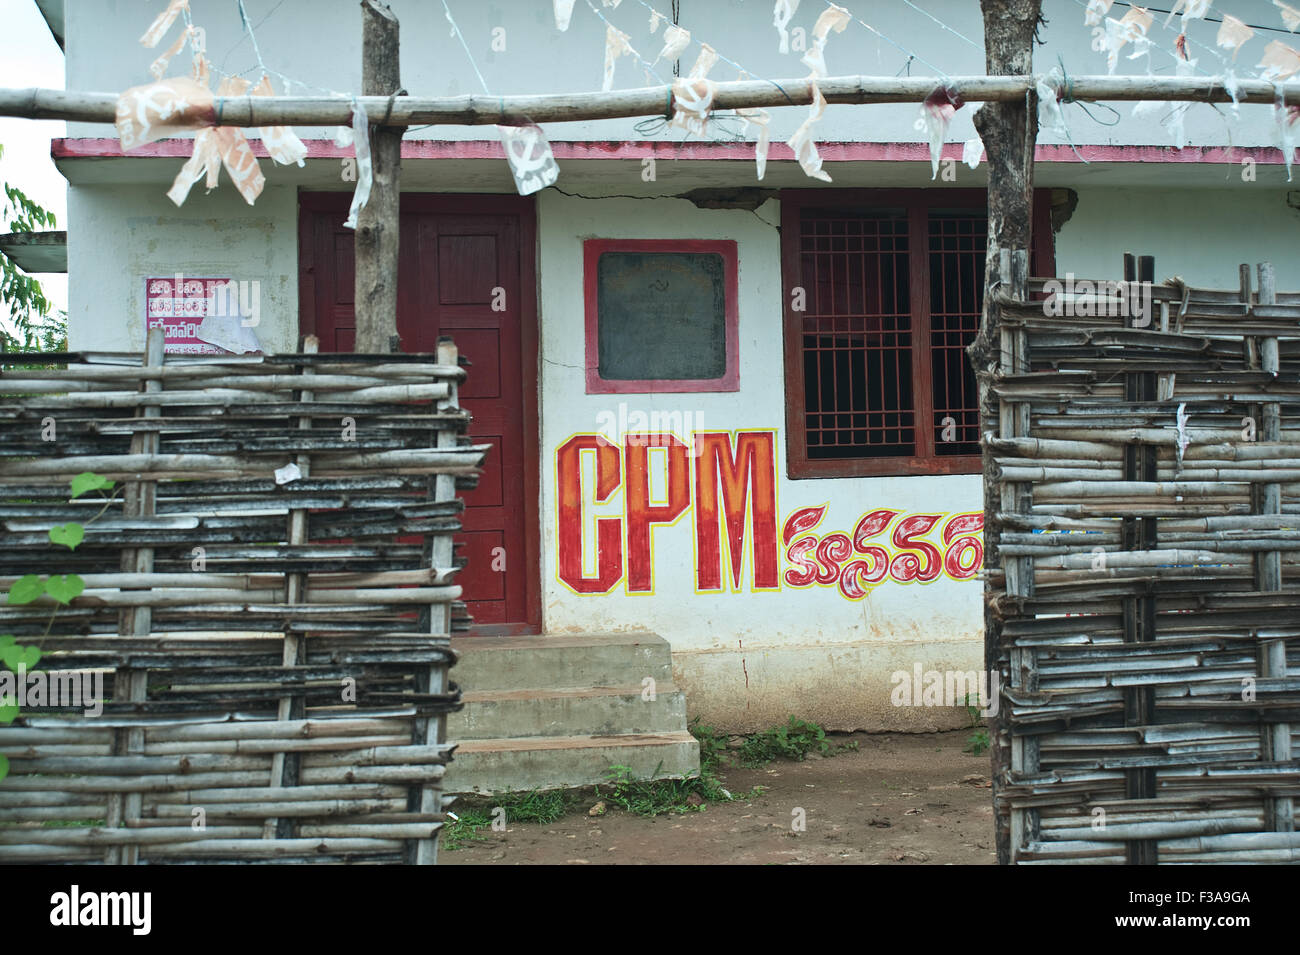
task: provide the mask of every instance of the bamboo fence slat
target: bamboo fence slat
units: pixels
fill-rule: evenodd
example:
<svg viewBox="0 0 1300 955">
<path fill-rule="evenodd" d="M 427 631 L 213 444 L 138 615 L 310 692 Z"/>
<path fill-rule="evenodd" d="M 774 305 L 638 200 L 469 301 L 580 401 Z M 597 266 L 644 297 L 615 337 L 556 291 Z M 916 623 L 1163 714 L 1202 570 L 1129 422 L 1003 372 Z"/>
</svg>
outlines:
<svg viewBox="0 0 1300 955">
<path fill-rule="evenodd" d="M 996 768 L 993 798 L 1010 834 L 1012 863 L 1041 864 L 1300 862 L 1296 799 L 1300 794 L 1300 642 L 1300 295 L 1275 291 L 1271 266 L 1241 269 L 1241 286 L 1233 290 L 1197 289 L 1176 280 L 1152 287 L 1152 323 L 1137 329 L 1103 290 L 1071 298 L 1076 315 L 1051 314 L 1041 294 L 1060 288 L 1039 277 L 1028 282 L 1028 298 L 992 297 L 1002 330 L 1002 357 L 990 384 L 999 431 L 984 435 L 1002 497 L 996 523 L 985 532 L 1000 564 L 985 573 L 989 608 L 1000 626 L 989 651 L 1001 672 L 1002 704 L 1010 714 L 994 728 L 1005 757 Z"/>
<path fill-rule="evenodd" d="M 457 493 L 474 487 L 487 448 L 466 439 L 469 418 L 457 402 L 465 373 L 449 340 L 433 355 L 319 354 L 310 338 L 301 355 L 164 357 L 159 333 L 151 332 L 146 355 L 67 354 L 54 367 L 30 368 L 33 356 L 6 355 L 0 367 L 0 589 L 9 590 L 22 575 L 80 574 L 86 589 L 64 607 L 47 596 L 26 605 L 0 605 L 0 631 L 42 649 L 39 667 L 52 681 L 102 687 L 102 707 L 29 704 L 0 735 L 11 773 L 0 784 L 0 862 L 433 862 L 445 804 L 440 780 L 454 748 L 445 743 L 445 715 L 459 708 L 460 691 L 448 678 L 451 634 L 471 625 L 454 576 L 462 564 L 452 545 L 463 507 Z M 118 482 L 110 500 L 91 494 L 69 501 L 68 480 L 87 469 Z M 75 551 L 50 543 L 49 530 L 68 521 L 86 525 Z M 41 432 L 53 420 L 55 440 Z"/>
</svg>

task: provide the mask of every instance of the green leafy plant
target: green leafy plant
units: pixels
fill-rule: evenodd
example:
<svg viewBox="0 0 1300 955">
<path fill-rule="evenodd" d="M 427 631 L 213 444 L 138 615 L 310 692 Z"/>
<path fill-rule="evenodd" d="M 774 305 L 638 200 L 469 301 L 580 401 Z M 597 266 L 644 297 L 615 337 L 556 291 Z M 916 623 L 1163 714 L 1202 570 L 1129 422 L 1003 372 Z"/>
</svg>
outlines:
<svg viewBox="0 0 1300 955">
<path fill-rule="evenodd" d="M 462 797 L 440 833 L 439 846 L 448 851 L 455 851 L 469 842 L 489 840 L 491 836 L 486 831 L 500 815 L 494 810 L 503 809 L 507 822 L 551 823 L 570 813 L 577 804 L 578 796 L 576 792 L 561 790 L 534 790 L 528 791 L 507 791 L 488 797 Z"/>
<path fill-rule="evenodd" d="M 60 352 L 66 350 L 66 314 L 54 310 L 39 281 L 26 273 L 4 252 L 0 250 L 0 305 L 8 314 L 8 322 L 0 321 L 0 340 L 4 351 L 39 351 Z M 54 228 L 56 223 L 55 215 L 32 200 L 16 186 L 3 182 L 4 199 L 0 209 L 0 232 L 30 232 Z M 4 148 L 0 144 L 0 157 Z"/>
<path fill-rule="evenodd" d="M 775 759 L 780 758 L 798 761 L 805 759 L 810 752 L 828 756 L 832 750 L 831 743 L 827 740 L 825 731 L 819 724 L 799 719 L 791 715 L 786 723 L 749 736 L 738 751 L 738 760 L 744 765 L 754 767 L 765 765 Z"/>
<path fill-rule="evenodd" d="M 606 775 L 607 799 L 612 803 L 635 815 L 650 817 L 668 813 L 682 813 L 705 810 L 709 802 L 728 801 L 738 798 L 726 790 L 716 776 L 706 771 L 680 779 L 658 777 L 662 766 L 661 762 L 649 779 L 638 779 L 633 769 L 624 765 L 612 765 Z"/>
<path fill-rule="evenodd" d="M 699 743 L 700 749 L 700 762 L 702 771 L 712 771 L 724 761 L 728 746 L 728 736 L 717 731 L 714 727 L 701 724 L 698 715 L 689 722 L 688 729 Z"/>
<path fill-rule="evenodd" d="M 50 632 L 60 608 L 67 606 L 85 590 L 85 582 L 78 574 L 71 574 L 42 576 L 29 573 L 17 579 L 10 588 L 6 598 L 7 605 L 27 605 L 46 595 L 54 600 L 54 605 L 44 632 L 35 644 L 21 645 L 13 635 L 0 635 L 0 663 L 16 674 L 21 670 L 30 671 L 38 665 L 42 657 L 41 645 Z M 111 504 L 115 496 L 114 482 L 92 472 L 83 472 L 70 481 L 70 498 L 75 499 L 92 491 L 98 491 L 105 500 L 103 506 L 86 523 L 96 521 Z M 49 528 L 48 535 L 51 543 L 73 550 L 84 541 L 85 525 L 74 521 Z M 0 699 L 0 724 L 10 725 L 19 715 L 19 706 L 13 698 Z M 0 754 L 0 781 L 7 776 L 9 769 L 8 760 Z"/>
<path fill-rule="evenodd" d="M 982 724 L 983 722 L 978 704 L 978 697 L 968 692 L 963 702 L 970 720 L 970 728 L 974 730 L 968 738 L 964 751 L 969 752 L 977 756 L 987 752 L 990 744 L 988 731 Z"/>
</svg>

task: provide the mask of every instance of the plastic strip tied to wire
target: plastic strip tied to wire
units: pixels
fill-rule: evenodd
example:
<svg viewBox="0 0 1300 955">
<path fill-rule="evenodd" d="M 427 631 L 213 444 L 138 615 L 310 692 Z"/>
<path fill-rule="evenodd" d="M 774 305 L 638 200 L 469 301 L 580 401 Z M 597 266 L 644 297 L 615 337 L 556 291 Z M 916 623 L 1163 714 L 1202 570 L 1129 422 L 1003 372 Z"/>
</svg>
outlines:
<svg viewBox="0 0 1300 955">
<path fill-rule="evenodd" d="M 343 226 L 354 230 L 357 226 L 359 212 L 368 202 L 373 180 L 373 171 L 371 158 L 368 117 L 364 108 L 357 99 L 353 98 L 352 104 L 353 110 L 352 136 L 357 166 L 357 181 L 348 217 Z"/>
</svg>

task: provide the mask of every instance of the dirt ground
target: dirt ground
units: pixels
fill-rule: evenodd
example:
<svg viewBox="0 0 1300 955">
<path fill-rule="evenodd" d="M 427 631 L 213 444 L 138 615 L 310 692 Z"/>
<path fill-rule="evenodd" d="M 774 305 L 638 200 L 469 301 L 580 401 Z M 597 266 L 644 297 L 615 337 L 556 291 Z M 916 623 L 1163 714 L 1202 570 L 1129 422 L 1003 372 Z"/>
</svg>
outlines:
<svg viewBox="0 0 1300 955">
<path fill-rule="evenodd" d="M 723 768 L 718 774 L 729 791 L 737 794 L 761 785 L 767 790 L 755 798 L 709 804 L 705 811 L 643 818 L 611 806 L 604 815 L 593 817 L 586 812 L 599 797 L 586 794 L 575 813 L 550 824 L 509 824 L 503 833 L 484 830 L 489 839 L 439 853 L 439 864 L 991 864 L 995 862 L 988 756 L 963 753 L 969 730 L 935 734 L 833 735 L 834 744 L 856 740 L 860 749 L 798 762 L 776 761 L 761 769 Z M 807 825 L 804 831 L 792 830 L 801 808 Z"/>
</svg>

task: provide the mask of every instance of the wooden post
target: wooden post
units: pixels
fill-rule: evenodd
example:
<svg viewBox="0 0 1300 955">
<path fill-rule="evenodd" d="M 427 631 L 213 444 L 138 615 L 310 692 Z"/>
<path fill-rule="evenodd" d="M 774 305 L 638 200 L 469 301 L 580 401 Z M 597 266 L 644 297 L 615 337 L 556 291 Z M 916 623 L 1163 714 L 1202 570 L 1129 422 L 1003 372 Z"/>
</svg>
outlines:
<svg viewBox="0 0 1300 955">
<path fill-rule="evenodd" d="M 401 350 L 396 321 L 399 226 L 401 127 L 382 125 L 389 117 L 383 113 L 370 116 L 372 127 L 371 147 L 373 180 L 367 205 L 359 212 L 355 238 L 355 310 L 356 330 L 355 353 L 387 353 Z M 362 94 L 394 97 L 400 93 L 399 23 L 388 6 L 375 0 L 362 0 Z"/>
<path fill-rule="evenodd" d="M 1261 727 L 1261 759 L 1284 764 L 1292 760 L 1291 723 L 1274 721 Z M 1286 638 L 1259 641 L 1259 672 L 1263 679 L 1285 679 L 1288 675 Z M 1258 551 L 1255 560 L 1256 588 L 1262 592 L 1280 592 L 1283 586 L 1281 551 Z M 1295 832 L 1294 800 L 1291 796 L 1281 795 L 1266 800 L 1265 827 L 1278 832 Z M 1281 404 L 1276 401 L 1262 403 L 1258 439 L 1267 442 L 1282 441 Z M 1255 512 L 1274 516 L 1282 514 L 1282 484 L 1269 482 L 1254 488 Z M 1278 338 L 1269 336 L 1259 339 L 1260 370 L 1277 377 L 1280 369 L 1280 347 Z M 1272 263 L 1261 263 L 1257 266 L 1259 285 L 1257 304 L 1261 306 L 1276 305 L 1276 282 Z M 1251 299 L 1247 294 L 1245 303 L 1249 309 Z"/>
<path fill-rule="evenodd" d="M 414 745 L 440 746 L 446 742 L 446 715 L 440 714 L 415 721 Z M 455 567 L 454 541 L 451 534 L 440 533 L 432 536 L 429 554 L 429 566 L 434 572 Z M 414 793 L 410 809 L 426 815 L 442 812 L 442 786 L 425 783 Z M 429 633 L 450 645 L 452 608 L 451 602 L 429 606 Z M 423 693 L 440 694 L 447 692 L 449 681 L 446 665 L 434 663 L 427 671 L 419 688 Z M 456 479 L 454 475 L 440 474 L 431 479 L 431 495 L 435 501 L 454 501 L 456 497 Z M 432 865 L 437 863 L 438 842 L 436 837 L 415 842 L 412 863 L 420 865 Z M 437 342 L 437 364 L 455 368 L 459 366 L 459 352 L 452 339 L 442 335 Z M 437 405 L 440 413 L 453 413 L 459 411 L 458 385 L 451 379 L 449 397 Z M 436 437 L 437 447 L 450 449 L 458 446 L 459 436 L 452 428 L 444 427 L 438 430 Z"/>
<path fill-rule="evenodd" d="M 1037 117 L 1031 93 L 1022 100 L 987 103 L 975 116 L 975 124 L 985 146 L 989 162 L 988 227 L 984 305 L 980 331 L 968 350 L 979 384 L 982 435 L 1001 434 L 1003 425 L 989 386 L 1004 364 L 1003 345 L 992 295 L 999 278 L 1013 286 L 1004 290 L 1017 297 L 1025 298 L 1028 260 L 1017 269 L 1009 258 L 1006 272 L 1001 271 L 1002 252 L 1031 249 L 1033 154 L 1037 132 Z M 1032 48 L 1035 32 L 1041 20 L 1041 0 L 981 0 L 986 42 L 986 70 L 989 75 L 1029 75 L 1032 71 Z M 997 568 L 1001 560 L 997 547 L 1001 495 L 996 481 L 992 447 L 983 442 L 985 571 Z M 994 796 L 1012 761 L 1010 738 L 1006 728 L 1006 701 L 1001 701 L 989 736 Z M 1001 620 L 989 601 L 991 587 L 986 581 L 985 622 L 985 666 L 990 672 L 1001 668 Z M 998 863 L 1011 863 L 1010 817 L 995 811 L 995 835 Z"/>
<path fill-rule="evenodd" d="M 146 475 L 144 480 L 126 482 L 123 511 L 123 517 L 152 517 L 155 513 L 157 482 Z M 143 794 L 137 790 L 110 795 L 105 823 L 111 828 L 138 823 L 143 813 Z M 148 670 L 120 666 L 115 674 L 114 698 L 141 703 L 147 699 Z M 123 636 L 148 636 L 152 630 L 152 606 L 145 605 L 128 608 L 119 615 L 119 633 Z M 122 572 L 129 574 L 151 574 L 154 566 L 154 547 L 124 548 L 121 559 Z M 129 756 L 144 754 L 144 728 L 136 726 L 115 731 L 114 756 Z M 165 335 L 161 327 L 148 329 L 143 364 L 150 368 L 164 365 Z M 139 861 L 139 845 L 129 843 L 108 848 L 105 861 L 109 864 L 136 865 Z M 159 431 L 139 431 L 131 437 L 131 453 L 136 454 L 156 454 L 159 449 Z M 158 405 L 146 405 L 136 412 L 138 417 L 155 418 L 162 414 Z M 162 380 L 153 379 L 146 382 L 143 390 L 148 393 L 162 392 Z"/>
<path fill-rule="evenodd" d="M 273 787 L 289 787 L 299 785 L 301 771 L 301 753 L 278 752 L 273 756 L 269 785 Z M 285 667 L 299 666 L 306 662 L 306 634 L 286 629 L 283 637 L 282 662 Z M 294 507 L 289 512 L 286 538 L 289 546 L 301 546 L 309 543 L 308 510 Z M 284 574 L 285 602 L 290 605 L 305 604 L 309 577 L 306 573 L 294 572 Z M 306 698 L 300 694 L 287 694 L 278 700 L 277 721 L 302 720 L 306 718 Z M 295 819 L 270 817 L 265 821 L 263 839 L 291 839 L 298 835 Z M 297 454 L 294 461 L 304 479 L 311 476 L 311 455 Z M 319 339 L 313 335 L 305 337 L 302 350 L 306 355 L 319 352 Z M 314 400 L 314 390 L 303 389 L 298 396 L 299 402 L 308 403 Z M 303 415 L 298 422 L 299 430 L 311 430 L 313 418 Z M 308 369 L 305 365 L 299 372 L 304 375 Z"/>
</svg>

